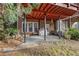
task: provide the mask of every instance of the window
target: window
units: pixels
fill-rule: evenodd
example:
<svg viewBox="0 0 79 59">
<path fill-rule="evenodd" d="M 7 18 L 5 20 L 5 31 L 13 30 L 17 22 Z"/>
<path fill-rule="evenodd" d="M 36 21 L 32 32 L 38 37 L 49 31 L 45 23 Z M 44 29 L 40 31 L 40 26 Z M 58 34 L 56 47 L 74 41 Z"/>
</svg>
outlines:
<svg viewBox="0 0 79 59">
<path fill-rule="evenodd" d="M 22 32 L 24 32 L 24 22 L 22 22 Z M 25 29 L 27 32 L 27 23 L 26 25 L 26 29 Z"/>
<path fill-rule="evenodd" d="M 28 28 L 29 32 L 32 32 L 33 31 L 32 27 L 33 29 L 32 25 L 34 24 L 31 22 L 29 23 L 28 24 L 29 27 Z"/>
<path fill-rule="evenodd" d="M 37 32 L 38 30 L 38 22 L 27 22 L 26 25 L 26 32 Z M 24 33 L 24 23 L 22 21 L 22 30 Z"/>
<path fill-rule="evenodd" d="M 34 23 L 34 32 L 38 32 L 38 23 Z"/>
</svg>

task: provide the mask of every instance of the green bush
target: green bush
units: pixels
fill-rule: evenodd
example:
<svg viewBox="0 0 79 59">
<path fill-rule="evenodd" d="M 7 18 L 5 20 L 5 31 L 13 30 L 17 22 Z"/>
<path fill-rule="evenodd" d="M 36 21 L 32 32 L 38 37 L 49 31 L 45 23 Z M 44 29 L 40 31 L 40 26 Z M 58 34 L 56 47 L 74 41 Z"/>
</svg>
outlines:
<svg viewBox="0 0 79 59">
<path fill-rule="evenodd" d="M 17 29 L 15 28 L 8 28 L 7 30 L 6 28 L 6 33 L 11 36 L 16 34 L 17 33 Z"/>
<path fill-rule="evenodd" d="M 70 39 L 77 40 L 79 40 L 79 30 L 74 28 L 70 28 L 65 34 L 67 37 L 67 35 L 70 36 Z"/>
</svg>

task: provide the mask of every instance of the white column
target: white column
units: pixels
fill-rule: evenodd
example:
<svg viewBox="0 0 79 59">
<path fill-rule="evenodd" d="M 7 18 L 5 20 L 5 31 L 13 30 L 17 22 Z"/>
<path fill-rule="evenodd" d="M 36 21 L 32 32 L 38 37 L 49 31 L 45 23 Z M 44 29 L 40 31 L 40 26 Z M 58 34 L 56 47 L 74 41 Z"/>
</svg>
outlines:
<svg viewBox="0 0 79 59">
<path fill-rule="evenodd" d="M 34 26 L 35 28 L 34 23 L 33 21 L 32 24 L 32 29 L 33 27 L 32 31 L 34 32 Z"/>
</svg>

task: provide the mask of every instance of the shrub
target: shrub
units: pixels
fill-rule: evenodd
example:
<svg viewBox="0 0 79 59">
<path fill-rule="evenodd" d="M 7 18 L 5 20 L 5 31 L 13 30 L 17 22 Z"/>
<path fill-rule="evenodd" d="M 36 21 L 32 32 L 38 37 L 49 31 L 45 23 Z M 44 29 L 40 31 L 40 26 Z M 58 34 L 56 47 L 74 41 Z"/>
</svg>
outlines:
<svg viewBox="0 0 79 59">
<path fill-rule="evenodd" d="M 8 28 L 7 30 L 6 28 L 6 33 L 11 36 L 16 34 L 17 33 L 17 29 L 15 28 Z"/>
<path fill-rule="evenodd" d="M 78 40 L 79 40 L 79 30 L 74 28 L 70 28 L 65 34 L 65 37 L 68 36 L 71 38 L 69 39 Z"/>
</svg>

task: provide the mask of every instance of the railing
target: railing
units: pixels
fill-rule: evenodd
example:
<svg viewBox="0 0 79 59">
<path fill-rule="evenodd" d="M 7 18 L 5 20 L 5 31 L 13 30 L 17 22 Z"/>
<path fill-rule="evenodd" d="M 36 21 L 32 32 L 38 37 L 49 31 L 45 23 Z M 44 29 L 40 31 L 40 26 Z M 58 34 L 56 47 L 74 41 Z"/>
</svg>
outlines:
<svg viewBox="0 0 79 59">
<path fill-rule="evenodd" d="M 67 9 L 67 5 L 63 3 L 57 3 L 54 5 L 63 6 L 61 7 L 66 7 Z"/>
<path fill-rule="evenodd" d="M 58 6 L 65 7 L 65 8 L 68 8 L 73 10 L 77 10 L 77 6 L 71 4 L 70 5 L 69 4 L 65 4 L 65 3 L 55 3 L 55 5 L 58 5 Z M 68 5 L 69 5 L 69 6 Z"/>
<path fill-rule="evenodd" d="M 71 6 L 71 4 L 68 8 L 70 9 L 77 10 L 77 7 Z"/>
</svg>

